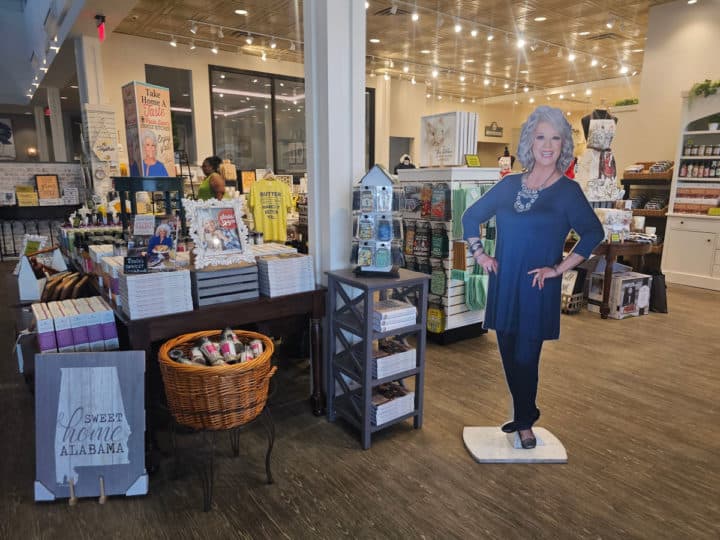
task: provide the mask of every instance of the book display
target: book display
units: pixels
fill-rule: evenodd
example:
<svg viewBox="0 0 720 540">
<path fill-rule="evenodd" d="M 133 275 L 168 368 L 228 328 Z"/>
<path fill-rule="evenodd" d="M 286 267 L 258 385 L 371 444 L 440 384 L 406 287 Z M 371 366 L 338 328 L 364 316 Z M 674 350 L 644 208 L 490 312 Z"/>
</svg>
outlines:
<svg viewBox="0 0 720 540">
<path fill-rule="evenodd" d="M 399 278 L 355 276 L 351 270 L 328 272 L 328 324 L 329 332 L 327 358 L 327 412 L 330 422 L 340 417 L 360 430 L 362 448 L 370 448 L 372 433 L 398 422 L 412 418 L 416 429 L 422 427 L 426 326 L 426 308 L 429 276 L 400 268 Z M 406 385 L 406 380 L 414 379 L 413 392 Z M 414 338 L 414 349 L 404 339 L 409 337 Z M 380 301 L 374 298 L 380 294 Z"/>
</svg>

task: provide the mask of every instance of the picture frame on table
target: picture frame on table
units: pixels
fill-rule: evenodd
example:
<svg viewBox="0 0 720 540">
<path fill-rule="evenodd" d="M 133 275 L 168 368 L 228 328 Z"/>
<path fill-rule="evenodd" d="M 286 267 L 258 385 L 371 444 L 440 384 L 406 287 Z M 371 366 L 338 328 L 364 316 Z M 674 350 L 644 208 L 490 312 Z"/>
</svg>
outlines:
<svg viewBox="0 0 720 540">
<path fill-rule="evenodd" d="M 254 263 L 255 259 L 248 241 L 248 231 L 242 219 L 243 214 L 239 199 L 198 201 L 183 199 L 183 205 L 188 220 L 189 232 L 194 242 L 193 253 L 195 257 L 194 267 L 198 269 L 208 266 L 226 265 L 244 262 Z"/>
</svg>

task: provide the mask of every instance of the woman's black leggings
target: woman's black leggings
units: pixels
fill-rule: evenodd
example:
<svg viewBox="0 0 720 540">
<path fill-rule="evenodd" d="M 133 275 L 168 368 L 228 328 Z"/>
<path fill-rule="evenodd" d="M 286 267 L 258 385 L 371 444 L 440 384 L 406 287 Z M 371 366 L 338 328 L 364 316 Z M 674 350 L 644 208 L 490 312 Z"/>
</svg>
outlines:
<svg viewBox="0 0 720 540">
<path fill-rule="evenodd" d="M 507 382 L 512 396 L 514 409 L 514 419 L 518 429 L 527 429 L 531 428 L 537 416 L 536 399 L 537 393 L 539 360 L 543 342 L 542 340 L 530 340 L 514 334 L 503 332 L 497 332 L 497 338 Z"/>
</svg>

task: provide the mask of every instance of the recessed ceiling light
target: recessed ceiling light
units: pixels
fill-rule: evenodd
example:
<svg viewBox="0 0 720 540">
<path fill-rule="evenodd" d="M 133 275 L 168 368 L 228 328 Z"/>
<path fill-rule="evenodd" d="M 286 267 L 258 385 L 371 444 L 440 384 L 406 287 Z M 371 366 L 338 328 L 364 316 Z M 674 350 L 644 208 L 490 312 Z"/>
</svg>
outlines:
<svg viewBox="0 0 720 540">
<path fill-rule="evenodd" d="M 524 47 L 526 42 L 525 41 L 524 39 L 520 38 L 519 37 L 516 43 L 517 48 L 519 48 L 519 49 Z"/>
<path fill-rule="evenodd" d="M 687 4 L 688 3 L 690 5 L 696 4 L 697 2 L 697 0 L 688 0 Z"/>
<path fill-rule="evenodd" d="M 426 98 L 430 98 L 431 96 L 431 94 L 427 93 L 426 96 Z"/>
<path fill-rule="evenodd" d="M 456 25 L 455 23 L 454 29 L 455 33 L 457 33 L 461 32 L 462 28 L 462 27 L 458 22 Z"/>
<path fill-rule="evenodd" d="M 486 78 L 487 79 L 484 79 L 483 83 L 486 87 L 487 86 L 490 84 L 490 80 Z"/>
<path fill-rule="evenodd" d="M 524 88 L 523 86 L 523 90 L 525 93 L 529 92 L 529 87 L 525 86 Z"/>
<path fill-rule="evenodd" d="M 562 99 L 560 100 L 564 99 L 564 95 L 562 94 L 561 93 L 558 97 L 560 98 L 558 99 Z"/>
<path fill-rule="evenodd" d="M 476 61 L 473 59 L 467 59 L 463 61 L 466 63 L 473 63 Z"/>
<path fill-rule="evenodd" d="M 504 89 L 507 89 L 505 90 L 509 89 L 509 83 L 505 83 L 504 85 Z"/>
<path fill-rule="evenodd" d="M 565 113 L 567 114 L 565 115 L 570 116 L 571 114 L 571 112 L 569 111 Z"/>
<path fill-rule="evenodd" d="M 620 74 L 624 74 L 628 73 L 629 69 L 627 66 L 621 65 L 619 70 Z"/>
<path fill-rule="evenodd" d="M 431 50 L 425 49 L 419 51 L 421 52 L 419 53 L 424 54 L 430 54 L 431 52 Z"/>
<path fill-rule="evenodd" d="M 416 22 L 418 21 L 420 17 L 418 13 L 416 12 L 414 12 L 411 16 L 412 21 Z"/>
<path fill-rule="evenodd" d="M 519 103 L 516 99 L 514 102 L 514 105 L 518 105 Z"/>
<path fill-rule="evenodd" d="M 547 18 L 543 16 L 539 16 L 539 17 L 534 18 L 534 21 L 539 22 L 543 22 L 547 20 Z"/>
<path fill-rule="evenodd" d="M 527 70 L 522 70 L 518 73 L 523 74 L 527 74 L 530 72 Z"/>
<path fill-rule="evenodd" d="M 403 71 L 404 73 L 408 73 L 409 71 L 409 67 L 406 63 L 403 67 Z"/>
<path fill-rule="evenodd" d="M 491 32 L 487 37 L 487 41 L 492 41 L 494 38 L 493 34 Z"/>
<path fill-rule="evenodd" d="M 594 58 L 591 61 L 591 66 L 594 67 L 598 65 L 598 60 Z"/>
<path fill-rule="evenodd" d="M 583 31 L 578 33 L 579 36 L 585 36 L 590 35 L 590 32 L 588 31 Z"/>
<path fill-rule="evenodd" d="M 575 93 L 571 93 L 571 97 L 575 97 Z"/>
<path fill-rule="evenodd" d="M 375 44 L 380 43 L 380 40 L 377 38 L 372 38 L 368 41 L 370 41 L 370 43 L 374 43 Z"/>
<path fill-rule="evenodd" d="M 590 96 L 592 94 L 592 90 L 590 89 L 586 89 L 585 94 L 586 96 Z"/>
<path fill-rule="evenodd" d="M 566 83 L 573 83 L 574 81 L 573 79 L 570 79 L 566 80 Z"/>
<path fill-rule="evenodd" d="M 473 38 L 478 36 L 478 32 L 476 29 L 472 29 L 470 33 Z"/>
<path fill-rule="evenodd" d="M 569 53 L 568 56 L 568 61 L 572 62 L 575 61 L 576 57 L 577 56 L 573 53 Z"/>
<path fill-rule="evenodd" d="M 439 74 L 438 70 L 437 69 L 433 69 L 431 73 L 433 78 L 437 78 Z"/>
<path fill-rule="evenodd" d="M 235 12 L 235 14 L 239 15 L 244 16 L 248 15 L 248 11 L 244 9 L 236 9 Z"/>
<path fill-rule="evenodd" d="M 535 99 L 531 97 L 529 100 L 529 104 L 530 102 L 531 104 L 535 102 Z"/>
<path fill-rule="evenodd" d="M 640 48 L 636 49 L 631 50 L 632 53 L 639 53 L 644 51 L 644 49 Z"/>
</svg>

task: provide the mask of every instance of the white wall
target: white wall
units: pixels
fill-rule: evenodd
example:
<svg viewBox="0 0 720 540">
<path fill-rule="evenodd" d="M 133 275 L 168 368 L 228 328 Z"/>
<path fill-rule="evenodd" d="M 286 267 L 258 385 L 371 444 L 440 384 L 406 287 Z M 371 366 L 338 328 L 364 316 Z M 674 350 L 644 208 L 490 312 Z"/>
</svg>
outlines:
<svg viewBox="0 0 720 540">
<path fill-rule="evenodd" d="M 715 80 L 720 77 L 720 0 L 702 0 L 693 5 L 688 5 L 686 0 L 679 0 L 673 3 L 656 6 L 650 9 L 638 108 L 636 112 L 625 113 L 620 116 L 617 133 L 613 148 L 619 172 L 628 165 L 637 161 L 649 161 L 674 158 L 680 130 L 681 92 L 689 90 L 693 84 L 707 78 Z"/>
<path fill-rule="evenodd" d="M 120 141 L 124 148 L 125 144 L 124 119 L 122 105 L 121 87 L 132 80 L 145 81 L 145 65 L 149 64 L 191 70 L 193 87 L 193 108 L 197 147 L 197 155 L 200 162 L 207 156 L 213 155 L 209 71 L 209 65 L 285 75 L 302 78 L 304 74 L 302 64 L 269 60 L 264 62 L 258 57 L 226 52 L 221 50 L 216 56 L 208 48 L 198 47 L 193 51 L 183 44 L 174 49 L 167 42 L 136 37 L 113 32 L 102 46 L 105 90 L 107 103 L 115 109 Z"/>
</svg>

